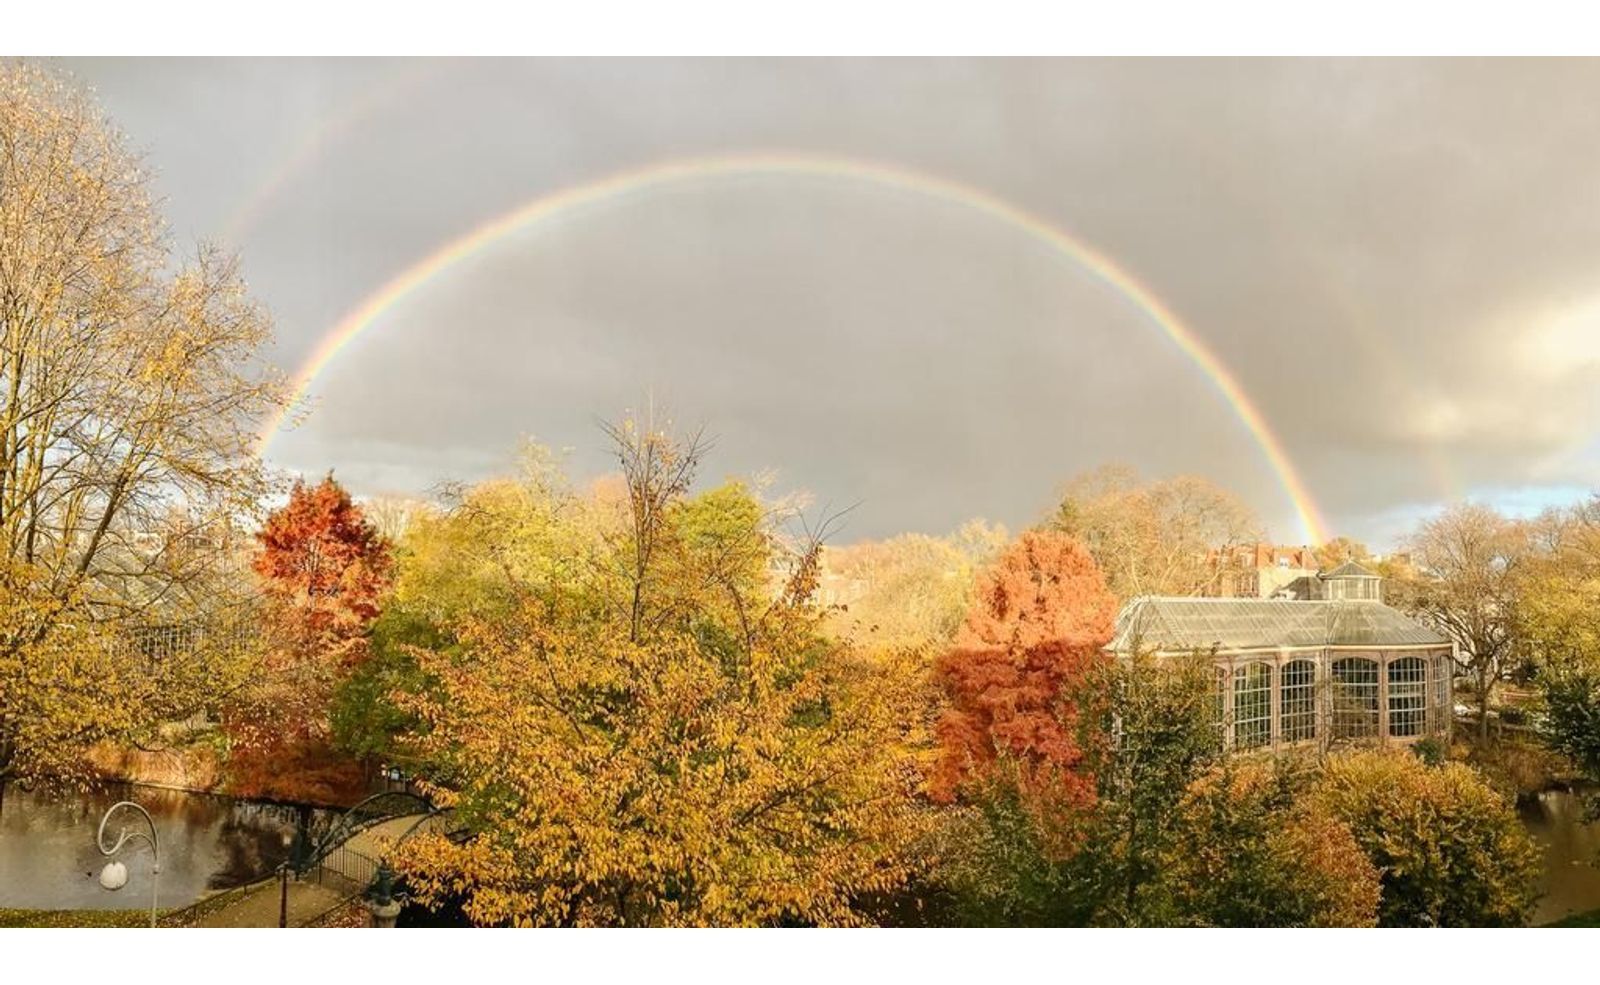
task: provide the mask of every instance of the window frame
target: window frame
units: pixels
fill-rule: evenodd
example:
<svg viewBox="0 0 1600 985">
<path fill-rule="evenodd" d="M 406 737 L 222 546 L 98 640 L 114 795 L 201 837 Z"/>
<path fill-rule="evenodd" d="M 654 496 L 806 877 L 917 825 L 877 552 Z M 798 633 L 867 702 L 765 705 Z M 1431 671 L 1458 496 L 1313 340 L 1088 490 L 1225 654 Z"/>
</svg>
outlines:
<svg viewBox="0 0 1600 985">
<path fill-rule="evenodd" d="M 1372 739 L 1381 737 L 1383 707 L 1381 700 L 1382 665 L 1377 658 L 1350 656 L 1332 660 L 1329 665 L 1330 701 L 1330 739 L 1337 741 Z M 1343 672 L 1359 668 L 1360 677 L 1350 678 Z"/>
</svg>

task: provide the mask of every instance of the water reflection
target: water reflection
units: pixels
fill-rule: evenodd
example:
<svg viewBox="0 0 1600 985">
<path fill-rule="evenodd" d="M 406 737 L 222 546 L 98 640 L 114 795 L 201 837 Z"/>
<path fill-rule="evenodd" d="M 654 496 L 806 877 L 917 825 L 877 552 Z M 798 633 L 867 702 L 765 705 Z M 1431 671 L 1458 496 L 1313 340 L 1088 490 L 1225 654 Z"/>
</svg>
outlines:
<svg viewBox="0 0 1600 985">
<path fill-rule="evenodd" d="M 1545 895 L 1541 900 L 1531 922 L 1535 926 L 1552 922 L 1574 913 L 1600 908 L 1600 824 L 1585 823 L 1583 805 L 1578 795 L 1565 791 L 1547 791 L 1519 808 L 1523 823 L 1545 851 L 1545 872 L 1542 885 Z"/>
<path fill-rule="evenodd" d="M 160 905 L 163 909 L 190 904 L 206 892 L 240 885 L 269 874 L 286 857 L 300 808 L 154 788 L 111 785 L 96 792 L 46 795 L 8 786 L 0 803 L 0 907 L 51 909 L 121 909 L 148 906 L 150 887 L 149 849 L 134 841 L 117 856 L 128 865 L 129 883 L 114 894 L 101 888 L 96 879 L 105 860 L 95 847 L 95 830 L 105 809 L 120 799 L 135 800 L 152 814 L 161 844 Z M 106 832 L 113 842 L 118 824 L 143 824 L 132 817 L 123 820 L 120 812 Z M 311 811 L 313 821 L 323 812 Z"/>
<path fill-rule="evenodd" d="M 137 909 L 149 904 L 149 852 L 142 846 L 118 855 L 128 864 L 129 884 L 115 893 L 103 890 L 96 879 L 104 861 L 94 844 L 95 829 L 104 811 L 119 799 L 133 799 L 146 808 L 154 819 L 162 845 L 161 908 L 190 904 L 208 891 L 230 888 L 270 874 L 286 856 L 298 819 L 318 830 L 332 820 L 330 812 L 153 788 L 112 785 L 97 792 L 48 796 L 7 786 L 0 804 L 0 908 L 73 909 Z M 1566 791 L 1550 791 L 1519 808 L 1523 822 L 1545 851 L 1544 894 L 1531 922 L 1538 926 L 1600 905 L 1600 824 L 1584 823 L 1581 799 Z"/>
</svg>

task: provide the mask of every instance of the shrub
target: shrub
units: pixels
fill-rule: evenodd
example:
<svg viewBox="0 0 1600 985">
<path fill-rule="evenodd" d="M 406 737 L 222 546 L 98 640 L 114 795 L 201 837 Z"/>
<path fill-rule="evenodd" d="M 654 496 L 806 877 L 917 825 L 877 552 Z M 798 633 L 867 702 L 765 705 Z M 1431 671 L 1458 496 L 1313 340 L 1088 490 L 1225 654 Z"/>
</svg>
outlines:
<svg viewBox="0 0 1600 985">
<path fill-rule="evenodd" d="M 988 774 L 970 783 L 965 801 L 944 809 L 932 853 L 938 861 L 934 878 L 951 902 L 952 923 L 970 926 L 1083 926 L 1107 922 L 1101 915 L 1109 881 L 1110 860 L 1102 842 L 1086 843 L 1095 818 L 1038 811 L 1038 801 L 1023 795 L 1011 764 L 1002 758 Z M 1063 838 L 1056 825 L 1067 825 L 1078 850 L 1065 856 L 1054 850 Z"/>
<path fill-rule="evenodd" d="M 1569 660 L 1552 662 L 1541 672 L 1540 681 L 1547 710 L 1540 724 L 1541 737 L 1548 746 L 1567 757 L 1592 780 L 1600 782 L 1600 665 L 1590 661 Z"/>
<path fill-rule="evenodd" d="M 1448 760 L 1448 749 L 1442 741 L 1436 738 L 1428 737 L 1418 741 L 1411 746 L 1412 753 L 1421 761 L 1429 766 L 1437 766 Z"/>
<path fill-rule="evenodd" d="M 1163 887 L 1172 910 L 1170 922 L 1239 927 L 1300 926 L 1374 926 L 1381 892 L 1379 874 L 1348 827 L 1319 804 L 1303 796 L 1309 778 L 1303 765 L 1258 760 L 1226 763 L 1192 782 L 1178 808 L 1178 832 L 1163 870 Z"/>
<path fill-rule="evenodd" d="M 1507 734 L 1489 743 L 1475 742 L 1468 746 L 1458 758 L 1471 766 L 1485 782 L 1508 799 L 1524 798 L 1559 785 L 1560 780 L 1572 773 L 1572 766 L 1563 756 L 1545 744 L 1525 735 Z"/>
<path fill-rule="evenodd" d="M 1384 926 L 1516 926 L 1524 924 L 1536 900 L 1541 865 L 1539 850 L 1521 826 L 1509 803 L 1468 767 L 1457 762 L 1431 768 L 1408 753 L 1397 751 L 1358 751 L 1330 758 L 1313 788 L 1311 803 L 1346 824 L 1381 875 L 1382 893 L 1378 922 Z"/>
</svg>

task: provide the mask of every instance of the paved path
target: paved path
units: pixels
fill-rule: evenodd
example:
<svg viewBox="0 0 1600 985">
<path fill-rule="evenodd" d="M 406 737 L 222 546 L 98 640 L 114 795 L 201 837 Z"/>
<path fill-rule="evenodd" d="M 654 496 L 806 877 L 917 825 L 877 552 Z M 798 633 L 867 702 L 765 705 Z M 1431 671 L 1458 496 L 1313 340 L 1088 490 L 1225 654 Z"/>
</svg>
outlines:
<svg viewBox="0 0 1600 985">
<path fill-rule="evenodd" d="M 444 823 L 439 816 L 411 815 L 389 819 L 357 832 L 341 846 L 345 851 L 334 850 L 323 863 L 321 878 L 311 877 L 298 881 L 291 877 L 288 886 L 288 926 L 300 926 L 324 914 L 342 900 L 362 890 L 373 877 L 375 862 L 385 856 L 396 841 L 412 831 L 432 830 Z M 214 927 L 278 927 L 281 903 L 279 880 L 275 877 L 260 883 L 214 910 L 204 914 L 194 925 Z"/>
<path fill-rule="evenodd" d="M 193 925 L 201 927 L 278 927 L 281 901 L 279 881 L 275 878 L 264 882 L 219 909 L 206 913 Z M 319 885 L 313 882 L 297 882 L 290 878 L 288 898 L 288 925 L 301 927 L 308 921 L 325 913 L 347 895 L 330 885 Z"/>
</svg>

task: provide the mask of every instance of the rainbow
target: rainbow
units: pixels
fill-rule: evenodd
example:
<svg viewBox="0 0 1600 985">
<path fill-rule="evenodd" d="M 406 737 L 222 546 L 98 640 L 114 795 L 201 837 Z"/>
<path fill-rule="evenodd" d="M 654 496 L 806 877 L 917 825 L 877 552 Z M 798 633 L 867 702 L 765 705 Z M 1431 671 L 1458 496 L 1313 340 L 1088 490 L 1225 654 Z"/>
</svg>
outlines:
<svg viewBox="0 0 1600 985">
<path fill-rule="evenodd" d="M 697 157 L 652 164 L 540 196 L 461 235 L 408 267 L 357 304 L 323 337 L 294 377 L 292 401 L 259 432 L 256 452 L 262 458 L 296 406 L 302 406 L 313 382 L 344 348 L 378 322 L 384 314 L 463 261 L 519 231 L 583 207 L 639 195 L 670 186 L 733 177 L 788 175 L 830 178 L 887 187 L 968 208 L 1026 233 L 1086 270 L 1138 307 L 1208 378 L 1256 442 L 1292 505 L 1307 543 L 1325 542 L 1324 526 L 1316 503 L 1264 416 L 1225 365 L 1182 320 L 1157 297 L 1106 256 L 1044 220 L 976 187 L 896 166 L 841 157 L 783 153 Z"/>
<path fill-rule="evenodd" d="M 314 126 L 303 131 L 293 147 L 259 178 L 248 194 L 221 223 L 216 238 L 231 249 L 237 249 L 267 212 L 269 206 L 291 183 L 305 172 L 337 142 L 348 137 L 364 122 L 389 108 L 399 104 L 414 91 L 431 82 L 443 70 L 443 63 L 429 59 L 409 64 L 401 70 L 374 78 L 349 99 L 342 101 L 340 113 L 322 117 Z"/>
</svg>

